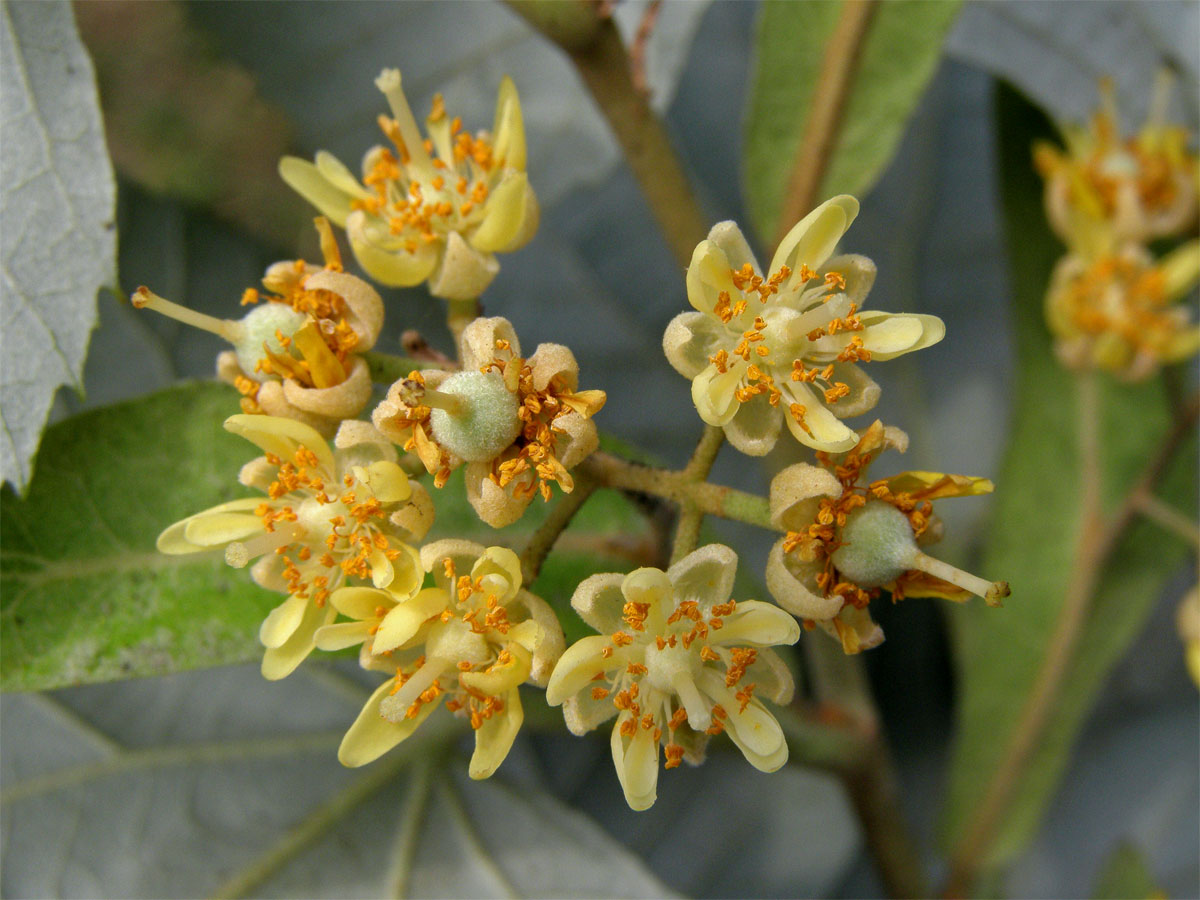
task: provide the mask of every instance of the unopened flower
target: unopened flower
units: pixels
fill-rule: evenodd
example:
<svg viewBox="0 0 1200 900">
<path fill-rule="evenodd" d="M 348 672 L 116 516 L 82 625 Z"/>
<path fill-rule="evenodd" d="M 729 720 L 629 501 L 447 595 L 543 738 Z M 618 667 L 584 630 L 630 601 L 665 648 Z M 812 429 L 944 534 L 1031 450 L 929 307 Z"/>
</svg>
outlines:
<svg viewBox="0 0 1200 900">
<path fill-rule="evenodd" d="M 334 620 L 335 609 L 327 602 L 332 591 L 360 580 L 390 589 L 395 596 L 408 597 L 419 591 L 423 576 L 417 552 L 409 544 L 422 538 L 432 523 L 434 507 L 421 485 L 411 483 L 396 461 L 396 449 L 368 423 L 348 420 L 339 430 L 333 451 L 316 431 L 293 419 L 245 414 L 227 418 L 225 428 L 255 443 L 266 454 L 244 465 L 238 481 L 266 493 L 266 499 L 248 498 L 232 501 L 189 517 L 169 527 L 158 537 L 158 550 L 168 554 L 186 554 L 224 548 L 226 562 L 240 569 L 256 559 L 250 574 L 259 586 L 287 594 L 287 599 L 265 618 L 259 636 L 266 649 L 261 671 L 269 679 L 285 678 L 313 649 L 316 630 Z"/>
<path fill-rule="evenodd" d="M 287 417 L 304 423 L 329 438 L 343 420 L 356 418 L 370 399 L 372 386 L 368 365 L 360 354 L 372 348 L 383 324 L 383 304 L 377 292 L 365 281 L 342 271 L 340 255 L 328 221 L 318 217 L 316 224 L 325 260 L 323 268 L 301 261 L 276 263 L 268 268 L 262 282 L 266 293 L 250 287 L 243 293 L 242 304 L 254 306 L 241 321 L 217 319 L 172 303 L 142 287 L 132 297 L 133 306 L 145 307 L 220 336 L 234 345 L 235 350 L 222 352 L 217 358 L 217 374 L 241 392 L 243 412 Z"/>
<path fill-rule="evenodd" d="M 385 400 L 372 412 L 376 427 L 395 442 L 417 454 L 440 488 L 454 468 L 466 462 L 466 487 L 469 501 L 484 522 L 498 528 L 518 520 L 536 493 L 549 501 L 552 483 L 568 494 L 575 486 L 569 471 L 598 447 L 598 437 L 591 416 L 603 406 L 606 394 L 598 390 L 578 391 L 578 366 L 570 348 L 556 344 L 541 344 L 530 358 L 523 359 L 515 332 L 506 318 L 476 318 L 461 335 L 462 371 L 424 370 L 392 385 Z"/>
<path fill-rule="evenodd" d="M 616 715 L 611 741 L 614 764 L 628 804 L 637 811 L 649 808 L 656 799 L 659 745 L 664 745 L 665 768 L 677 767 L 682 760 L 700 764 L 709 736 L 726 732 L 753 767 L 769 773 L 785 764 L 789 752 L 782 730 L 762 700 L 788 704 L 795 688 L 787 667 L 770 647 L 797 642 L 801 631 L 793 618 L 771 603 L 731 600 L 737 555 L 724 545 L 707 545 L 690 554 L 665 571 L 646 567 L 627 574 L 594 575 L 579 584 L 571 604 L 599 634 L 576 641 L 561 657 L 549 681 L 546 698 L 551 705 L 563 705 L 566 724 L 573 733 L 583 735 Z"/>
<path fill-rule="evenodd" d="M 1112 83 L 1106 80 L 1101 85 L 1103 105 L 1095 114 L 1089 126 L 1064 128 L 1065 152 L 1047 143 L 1039 143 L 1034 150 L 1035 163 L 1046 182 L 1045 202 L 1048 218 L 1055 231 L 1073 251 L 1094 256 L 1110 240 L 1119 244 L 1128 241 L 1141 242 L 1182 233 L 1197 217 L 1200 160 L 1187 150 L 1188 129 L 1165 122 L 1172 78 L 1166 74 L 1159 76 L 1148 120 L 1136 136 L 1122 139 Z"/>
<path fill-rule="evenodd" d="M 1090 261 L 1073 253 L 1062 258 L 1054 270 L 1046 299 L 1046 313 L 1059 359 L 1073 369 L 1101 368 L 1129 380 L 1143 379 L 1157 372 L 1162 365 L 1185 360 L 1200 350 L 1200 327 L 1191 323 L 1187 305 L 1177 303 L 1194 288 L 1200 275 L 1200 242 L 1190 241 L 1156 262 L 1145 249 L 1132 243 Z"/>
<path fill-rule="evenodd" d="M 526 147 L 520 103 L 515 86 L 507 77 L 501 82 L 493 132 L 465 133 L 458 118 L 449 118 L 440 95 L 435 96 L 427 127 L 428 139 L 423 139 L 402 88 L 399 70 L 384 70 L 375 82 L 390 104 L 393 117 L 380 116 L 380 127 L 394 147 L 376 146 L 365 155 L 361 182 L 330 153 L 319 151 L 314 164 L 289 156 L 280 162 L 280 175 L 295 190 L 346 231 L 359 264 L 374 279 L 391 286 L 412 286 L 428 280 L 431 293 L 450 300 L 478 298 L 500 268 L 494 254 L 518 249 L 532 238 L 538 223 L 538 203 L 525 173 Z"/>
<path fill-rule="evenodd" d="M 932 501 L 945 497 L 970 496 L 991 492 L 993 483 L 982 478 L 917 471 L 869 482 L 865 480 L 867 468 L 884 449 L 906 450 L 907 435 L 877 421 L 863 432 L 857 446 L 842 455 L 816 454 L 821 466 L 798 464 L 785 469 L 773 479 L 770 490 L 772 521 L 788 532 L 770 551 L 766 573 L 767 586 L 782 607 L 804 620 L 806 627 L 819 626 L 840 640 L 847 654 L 870 648 L 883 641 L 883 633 L 870 617 L 868 605 L 885 588 L 896 602 L 906 596 L 933 596 L 962 601 L 976 594 L 995 606 L 1010 592 L 1006 582 L 989 582 L 927 555 L 919 548 L 941 538 L 941 523 L 933 514 Z"/>
<path fill-rule="evenodd" d="M 505 759 L 524 719 L 518 687 L 525 682 L 544 687 L 563 648 L 563 634 L 552 609 L 542 600 L 523 589 L 519 559 L 511 550 L 459 540 L 440 540 L 421 549 L 424 570 L 433 572 L 435 585 L 398 602 L 379 591 L 373 599 L 364 592 L 345 600 L 373 618 L 372 601 L 379 603 L 378 622 L 372 621 L 371 645 L 363 660 L 371 668 L 395 674 L 375 691 L 347 733 L 338 752 L 341 763 L 353 767 L 369 763 L 411 735 L 440 704 L 468 720 L 475 733 L 475 750 L 468 769 L 472 779 L 488 778 Z"/>
<path fill-rule="evenodd" d="M 764 276 L 736 223 L 720 222 L 696 248 L 687 273 L 688 299 L 696 311 L 682 313 L 670 323 L 664 336 L 664 351 L 673 368 L 692 381 L 692 397 L 701 418 L 710 425 L 723 426 L 730 443 L 747 455 L 764 455 L 775 446 L 783 421 L 798 441 L 821 451 L 844 451 L 855 445 L 857 434 L 839 420 L 864 413 L 877 403 L 880 388 L 857 364 L 890 359 L 937 343 L 944 335 L 944 324 L 934 316 L 859 310 L 876 276 L 872 261 L 856 254 L 831 257 L 837 244 L 858 213 L 858 201 L 844 194 L 825 202 L 796 225 L 782 241 Z"/>
</svg>

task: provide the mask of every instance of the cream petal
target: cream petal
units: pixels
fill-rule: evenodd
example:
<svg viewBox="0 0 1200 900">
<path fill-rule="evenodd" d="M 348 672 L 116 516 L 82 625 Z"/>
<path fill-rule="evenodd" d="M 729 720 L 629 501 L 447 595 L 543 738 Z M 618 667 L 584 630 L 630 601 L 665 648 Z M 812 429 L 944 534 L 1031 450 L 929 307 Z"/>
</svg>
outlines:
<svg viewBox="0 0 1200 900">
<path fill-rule="evenodd" d="M 313 637 L 316 648 L 325 651 L 337 651 L 361 644 L 370 638 L 370 623 L 359 621 L 325 625 L 318 629 Z"/>
<path fill-rule="evenodd" d="M 764 647 L 795 644 L 799 639 L 801 631 L 795 618 L 777 606 L 761 601 L 750 600 L 738 602 L 735 611 L 724 618 L 724 626 L 709 639 L 725 646 L 734 644 Z"/>
<path fill-rule="evenodd" d="M 411 494 L 407 503 L 390 514 L 388 522 L 401 532 L 396 536 L 405 541 L 418 542 L 425 537 L 433 523 L 435 512 L 433 502 L 426 488 L 420 483 L 410 482 Z"/>
<path fill-rule="evenodd" d="M 918 314 L 894 314 L 878 311 L 866 311 L 859 316 L 865 327 L 862 333 L 864 348 L 871 351 L 873 360 L 884 361 L 937 344 L 945 336 L 945 325 L 937 316 Z"/>
<path fill-rule="evenodd" d="M 772 450 L 777 442 L 782 426 L 782 412 L 778 407 L 770 405 L 767 395 L 760 394 L 741 404 L 733 418 L 724 425 L 726 437 L 737 450 L 749 456 L 764 456 Z"/>
<path fill-rule="evenodd" d="M 488 462 L 469 463 L 465 478 L 468 501 L 479 517 L 486 524 L 498 530 L 519 520 L 532 499 L 533 493 L 523 492 L 519 497 L 514 492 L 518 484 L 528 483 L 532 476 L 528 473 L 515 479 L 503 488 L 490 479 L 491 468 Z"/>
<path fill-rule="evenodd" d="M 544 343 L 539 345 L 528 361 L 534 388 L 539 391 L 545 390 L 555 378 L 567 392 L 576 392 L 578 385 L 578 364 L 572 351 L 564 345 L 549 343 Z"/>
<path fill-rule="evenodd" d="M 355 466 L 352 471 L 357 481 L 366 486 L 374 497 L 382 503 L 393 503 L 407 500 L 411 493 L 410 481 L 402 468 L 394 462 L 381 460 L 365 466 Z"/>
<path fill-rule="evenodd" d="M 701 419 L 708 424 L 715 426 L 723 426 L 735 416 L 740 405 L 735 392 L 741 381 L 743 367 L 731 365 L 726 372 L 720 373 L 715 365 L 710 364 L 704 371 L 693 379 L 691 391 L 693 402 Z"/>
<path fill-rule="evenodd" d="M 799 462 L 782 470 L 771 481 L 769 492 L 771 521 L 776 527 L 794 531 L 801 531 L 814 521 L 819 498 L 837 499 L 842 495 L 842 486 L 833 473 L 823 468 Z"/>
<path fill-rule="evenodd" d="M 566 699 L 562 705 L 565 724 L 571 733 L 581 737 L 610 719 L 618 713 L 611 697 L 594 698 L 589 690 L 581 690 Z"/>
<path fill-rule="evenodd" d="M 456 231 L 451 231 L 446 238 L 446 244 L 439 264 L 429 276 L 429 289 L 431 294 L 449 300 L 473 300 L 480 297 L 499 271 L 499 264 L 494 255 L 482 252 L 471 245 Z"/>
<path fill-rule="evenodd" d="M 503 592 L 497 595 L 497 600 L 502 604 L 506 604 L 515 597 L 522 584 L 521 562 L 516 553 L 505 547 L 494 546 L 487 548 L 472 568 L 471 575 L 473 579 L 495 579 L 497 587 Z"/>
<path fill-rule="evenodd" d="M 340 588 L 330 593 L 329 602 L 340 614 L 356 620 L 375 619 L 377 609 L 381 607 L 386 611 L 396 604 L 396 599 L 390 592 L 370 587 L 353 586 Z"/>
<path fill-rule="evenodd" d="M 622 612 L 625 600 L 620 588 L 625 576 L 618 573 L 605 573 L 591 576 L 580 582 L 571 599 L 571 605 L 579 614 L 584 621 L 602 635 L 609 635 L 623 628 Z"/>
<path fill-rule="evenodd" d="M 706 240 L 698 244 L 694 251 L 686 276 L 687 293 L 689 301 L 698 312 L 712 315 L 721 292 L 727 292 L 732 297 L 739 292 L 732 280 L 729 262 L 724 252 L 712 241 Z"/>
<path fill-rule="evenodd" d="M 379 710 L 380 702 L 390 695 L 394 682 L 390 680 L 385 682 L 373 693 L 344 737 L 338 751 L 338 759 L 345 766 L 353 768 L 362 766 L 375 760 L 411 735 L 416 729 L 441 703 L 444 695 L 429 703 L 423 704 L 416 716 L 396 724 L 382 717 Z"/>
<path fill-rule="evenodd" d="M 851 655 L 873 648 L 884 641 L 884 632 L 872 619 L 868 610 L 860 609 L 848 604 L 834 619 L 817 623 L 830 635 L 841 642 L 844 652 Z"/>
<path fill-rule="evenodd" d="M 496 696 L 513 691 L 528 679 L 531 668 L 532 659 L 528 651 L 515 642 L 510 642 L 505 648 L 509 655 L 509 661 L 502 664 L 498 661 L 486 671 L 459 673 L 459 681 L 463 686 L 486 695 Z"/>
<path fill-rule="evenodd" d="M 398 547 L 393 547 L 400 551 L 400 555 L 391 562 L 393 573 L 392 579 L 386 587 L 387 592 L 397 601 L 405 600 L 416 594 L 420 589 L 424 580 L 424 572 L 421 566 L 418 551 L 414 548 L 406 544 L 402 544 Z"/>
<path fill-rule="evenodd" d="M 771 261 L 769 273 L 776 273 L 786 264 L 797 276 L 802 264 L 816 270 L 831 256 L 838 243 L 857 215 L 859 207 L 858 200 L 848 195 L 840 195 L 824 202 L 793 227 L 782 240 Z M 789 279 L 781 289 L 781 293 L 792 289 L 793 279 Z"/>
<path fill-rule="evenodd" d="M 468 239 L 470 243 L 479 252 L 487 254 L 512 251 L 527 243 L 535 231 L 539 212 L 536 198 L 525 172 L 512 171 L 507 173 L 487 200 L 483 219 Z"/>
<path fill-rule="evenodd" d="M 477 370 L 491 362 L 497 354 L 497 342 L 505 341 L 509 344 L 514 356 L 520 356 L 520 344 L 515 331 L 510 322 L 502 317 L 478 317 L 465 327 L 460 338 L 460 351 L 463 369 L 468 371 Z"/>
<path fill-rule="evenodd" d="M 723 221 L 712 226 L 707 238 L 724 252 L 729 268 L 736 270 L 742 269 L 745 264 L 749 263 L 754 271 L 761 274 L 761 270 L 751 248 L 737 223 L 732 221 Z"/>
<path fill-rule="evenodd" d="M 505 76 L 502 80 L 499 89 L 493 129 L 493 151 L 495 156 L 507 168 L 524 171 L 526 167 L 526 142 L 521 105 L 517 89 L 511 78 Z"/>
<path fill-rule="evenodd" d="M 655 802 L 658 771 L 657 744 L 648 730 L 638 727 L 633 738 L 627 742 L 619 733 L 619 726 L 628 714 L 623 714 L 612 732 L 611 745 L 615 769 L 627 802 L 632 810 L 641 811 L 649 808 Z"/>
<path fill-rule="evenodd" d="M 678 602 L 689 600 L 696 602 L 706 609 L 712 605 L 726 602 L 731 596 L 737 565 L 737 554 L 730 548 L 721 544 L 709 544 L 699 548 L 681 559 L 669 568 L 666 574 L 674 588 L 674 594 Z"/>
<path fill-rule="evenodd" d="M 430 588 L 419 592 L 412 598 L 396 605 L 384 616 L 375 635 L 372 650 L 377 654 L 393 650 L 410 640 L 424 623 L 447 608 L 449 597 L 442 588 Z"/>
<path fill-rule="evenodd" d="M 573 410 L 557 417 L 554 421 L 554 428 L 559 432 L 556 450 L 557 457 L 564 468 L 571 469 L 597 449 L 599 445 L 598 431 L 594 422 Z"/>
<path fill-rule="evenodd" d="M 731 335 L 722 323 L 711 315 L 694 311 L 678 314 L 668 325 L 663 338 L 663 347 L 667 360 L 678 373 L 689 379 L 696 378 L 710 363 L 710 358 L 725 344 L 730 342 Z"/>
<path fill-rule="evenodd" d="M 843 452 L 857 445 L 858 437 L 854 431 L 844 424 L 833 414 L 807 385 L 796 383 L 786 383 L 782 386 L 785 402 L 798 403 L 805 407 L 804 417 L 808 430 L 803 429 L 790 413 L 785 415 L 785 421 L 794 438 L 806 446 L 826 452 Z"/>
<path fill-rule="evenodd" d="M 755 662 L 747 668 L 743 682 L 755 684 L 755 696 L 782 706 L 790 703 L 793 697 L 795 685 L 791 672 L 779 653 L 767 648 L 759 649 Z"/>
<path fill-rule="evenodd" d="M 292 419 L 270 416 L 239 414 L 228 417 L 224 423 L 225 429 L 252 442 L 265 452 L 278 456 L 284 460 L 290 460 L 301 445 L 314 453 L 324 474 L 329 475 L 336 471 L 335 459 L 324 438 L 310 426 Z"/>
<path fill-rule="evenodd" d="M 327 290 L 341 297 L 345 303 L 348 323 L 359 339 L 354 349 L 357 354 L 372 349 L 382 328 L 384 317 L 384 307 L 381 297 L 373 287 L 363 280 L 347 273 L 328 270 L 323 270 L 307 276 L 304 284 L 305 290 Z"/>
<path fill-rule="evenodd" d="M 281 179 L 323 214 L 340 227 L 344 227 L 351 210 L 351 196 L 340 185 L 332 183 L 327 179 L 318 166 L 296 157 L 286 156 L 279 161 L 278 169 Z"/>
<path fill-rule="evenodd" d="M 416 285 L 427 279 L 433 272 L 438 263 L 440 255 L 440 242 L 432 243 L 420 242 L 416 250 L 409 252 L 402 243 L 395 242 L 390 246 L 380 244 L 373 237 L 370 231 L 366 214 L 361 210 L 354 210 L 345 220 L 346 232 L 356 259 L 364 271 L 376 281 L 389 286 L 407 287 Z"/>
<path fill-rule="evenodd" d="M 243 498 L 222 504 L 176 522 L 163 531 L 158 537 L 156 546 L 160 553 L 174 555 L 201 552 L 212 548 L 209 546 L 199 546 L 192 542 L 186 535 L 189 528 L 194 521 L 206 516 L 253 510 L 263 503 L 262 498 Z"/>
<path fill-rule="evenodd" d="M 325 180 L 348 195 L 362 199 L 367 199 L 373 195 L 358 180 L 354 174 L 338 158 L 328 151 L 319 150 L 314 157 L 316 167 Z"/>
<path fill-rule="evenodd" d="M 626 601 L 642 604 L 648 604 L 652 616 L 656 618 L 669 613 L 675 606 L 675 589 L 669 574 L 653 567 L 643 567 L 628 573 L 622 581 L 621 590 Z M 624 629 L 629 628 L 622 623 Z"/>
<path fill-rule="evenodd" d="M 264 646 L 270 648 L 277 648 L 283 645 L 297 629 L 311 604 L 307 597 L 292 595 L 270 612 L 260 626 L 259 639 Z"/>
<path fill-rule="evenodd" d="M 509 608 L 510 614 L 523 610 L 530 617 L 510 630 L 510 639 L 519 642 L 533 653 L 529 682 L 540 687 L 545 687 L 553 669 L 564 651 L 565 641 L 560 623 L 553 609 L 542 599 L 525 590 L 521 590 Z"/>
<path fill-rule="evenodd" d="M 770 772 L 778 769 L 787 760 L 787 745 L 782 729 L 777 721 L 758 699 L 752 699 L 743 710 L 732 688 L 726 686 L 723 678 L 715 669 L 705 668 L 699 675 L 698 682 L 699 688 L 727 711 L 726 732 L 750 763 L 762 771 Z"/>
<path fill-rule="evenodd" d="M 444 570 L 444 560 L 451 559 L 457 576 L 468 574 L 476 561 L 486 550 L 483 545 L 473 541 L 451 538 L 447 538 L 432 542 L 422 547 L 420 553 L 422 567 L 427 572 L 432 572 L 437 586 L 444 589 L 454 587 L 446 581 Z"/>
<path fill-rule="evenodd" d="M 608 635 L 592 635 L 581 639 L 566 649 L 555 666 L 546 688 L 546 703 L 551 706 L 557 706 L 589 685 L 597 674 L 624 665 L 624 660 L 616 653 L 606 659 L 601 652 L 612 644 Z"/>
<path fill-rule="evenodd" d="M 277 473 L 277 467 L 268 462 L 265 457 L 257 457 L 241 467 L 238 476 L 239 483 L 245 486 L 254 488 L 264 493 L 268 493 L 271 483 L 275 480 Z"/>
<path fill-rule="evenodd" d="M 854 254 L 841 254 L 826 261 L 817 271 L 817 276 L 821 281 L 829 272 L 838 272 L 845 281 L 844 296 L 860 308 L 873 285 L 877 274 L 877 268 L 874 262 L 865 256 Z"/>
<path fill-rule="evenodd" d="M 319 628 L 332 622 L 336 613 L 330 606 L 318 607 L 312 603 L 307 603 L 303 618 L 287 640 L 279 647 L 269 647 L 265 650 L 261 668 L 262 676 L 268 680 L 280 680 L 293 672 L 315 648 L 315 633 Z"/>
<path fill-rule="evenodd" d="M 803 563 L 784 553 L 782 539 L 774 544 L 769 554 L 765 575 L 768 589 L 779 605 L 792 614 L 801 618 L 822 621 L 831 619 L 837 615 L 843 604 L 842 598 L 836 595 L 828 597 L 819 592 L 815 579 L 823 567 L 820 562 Z"/>
<path fill-rule="evenodd" d="M 831 381 L 845 383 L 850 389 L 850 394 L 839 399 L 830 406 L 831 411 L 839 418 L 849 418 L 863 414 L 873 409 L 878 402 L 881 392 L 879 385 L 859 365 L 843 362 L 835 362 Z"/>
<path fill-rule="evenodd" d="M 283 395 L 288 404 L 303 412 L 318 416 L 337 420 L 350 418 L 359 414 L 367 405 L 371 398 L 373 386 L 368 365 L 363 358 L 354 356 L 350 372 L 343 382 L 326 388 L 308 387 L 289 377 L 283 383 Z"/>
<path fill-rule="evenodd" d="M 469 764 L 468 777 L 478 780 L 490 777 L 507 757 L 523 722 L 523 710 L 518 690 L 514 687 L 508 691 L 504 699 L 504 709 L 485 720 L 475 734 L 475 749 Z"/>
</svg>

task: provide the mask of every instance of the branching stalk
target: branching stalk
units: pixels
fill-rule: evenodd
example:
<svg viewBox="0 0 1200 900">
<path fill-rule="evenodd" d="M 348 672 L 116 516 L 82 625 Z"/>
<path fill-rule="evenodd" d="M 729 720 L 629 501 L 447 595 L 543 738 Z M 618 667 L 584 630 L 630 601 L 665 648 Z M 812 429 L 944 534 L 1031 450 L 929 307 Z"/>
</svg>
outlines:
<svg viewBox="0 0 1200 900">
<path fill-rule="evenodd" d="M 800 144 L 792 167 L 777 224 L 775 245 L 779 244 L 792 226 L 814 207 L 840 130 L 849 95 L 875 11 L 875 0 L 843 0 L 840 15 L 826 46 L 819 75 Z"/>
<path fill-rule="evenodd" d="M 952 897 L 967 896 L 986 863 L 988 852 L 1028 765 L 1039 746 L 1056 705 L 1090 610 L 1102 571 L 1189 432 L 1194 428 L 1200 408 L 1198 397 L 1183 411 L 1156 456 L 1149 461 L 1110 519 L 1103 516 L 1100 494 L 1101 479 L 1098 388 L 1094 374 L 1086 373 L 1078 378 L 1081 497 L 1081 524 L 1072 577 L 1042 664 L 1003 754 L 983 796 L 953 853 L 944 894 Z"/>
</svg>

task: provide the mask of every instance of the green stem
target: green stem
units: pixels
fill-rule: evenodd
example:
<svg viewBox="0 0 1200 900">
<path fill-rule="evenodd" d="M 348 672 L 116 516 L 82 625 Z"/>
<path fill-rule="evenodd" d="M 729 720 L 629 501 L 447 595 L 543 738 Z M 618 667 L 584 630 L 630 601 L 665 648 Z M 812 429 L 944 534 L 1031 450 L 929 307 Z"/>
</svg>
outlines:
<svg viewBox="0 0 1200 900">
<path fill-rule="evenodd" d="M 447 326 L 453 338 L 456 357 L 461 365 L 462 359 L 461 336 L 466 327 L 482 314 L 481 302 L 477 298 L 465 300 L 449 300 L 447 308 Z"/>
<path fill-rule="evenodd" d="M 509 6 L 567 53 L 608 122 L 643 193 L 677 260 L 686 266 L 696 246 L 707 235 L 707 220 L 695 199 L 681 161 L 672 146 L 663 125 L 649 105 L 646 97 L 634 84 L 630 58 L 611 17 L 601 14 L 601 4 L 576 0 L 569 2 L 546 2 L 542 0 L 509 0 Z"/>
<path fill-rule="evenodd" d="M 542 525 L 531 535 L 520 555 L 523 584 L 528 588 L 537 578 L 543 563 L 561 534 L 569 525 L 575 515 L 598 486 L 594 481 L 581 474 L 576 480 L 572 492 L 561 496 Z"/>
<path fill-rule="evenodd" d="M 687 465 L 681 473 L 684 479 L 695 484 L 706 483 L 707 477 L 724 442 L 724 432 L 722 428 L 707 425 Z M 698 542 L 705 512 L 692 499 L 685 499 L 681 504 L 670 560 L 672 564 L 678 561 L 694 550 Z"/>
<path fill-rule="evenodd" d="M 391 355 L 380 351 L 369 351 L 361 355 L 368 364 L 372 380 L 377 383 L 386 384 L 391 384 L 406 377 L 414 370 L 440 367 L 438 363 L 408 357 Z"/>
<path fill-rule="evenodd" d="M 600 486 L 631 491 L 665 499 L 680 505 L 690 503 L 703 513 L 746 523 L 770 530 L 778 530 L 771 524 L 769 503 L 766 498 L 731 488 L 694 480 L 683 471 L 662 470 L 628 462 L 601 450 L 593 454 L 579 466 L 578 470 L 597 481 Z"/>
</svg>

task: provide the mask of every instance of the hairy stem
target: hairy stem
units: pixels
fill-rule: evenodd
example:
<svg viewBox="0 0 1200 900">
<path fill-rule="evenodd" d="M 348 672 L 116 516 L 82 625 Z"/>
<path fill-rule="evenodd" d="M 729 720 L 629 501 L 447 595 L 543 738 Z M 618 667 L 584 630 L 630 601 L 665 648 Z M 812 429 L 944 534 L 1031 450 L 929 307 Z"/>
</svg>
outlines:
<svg viewBox="0 0 1200 900">
<path fill-rule="evenodd" d="M 372 381 L 383 384 L 391 384 L 406 377 L 414 370 L 438 367 L 436 363 L 405 356 L 397 356 L 378 351 L 368 351 L 362 355 L 368 365 Z"/>
<path fill-rule="evenodd" d="M 1195 424 L 1200 407 L 1195 399 L 1181 414 L 1157 455 L 1150 460 L 1111 518 L 1103 517 L 1100 494 L 1101 478 L 1098 388 L 1095 375 L 1087 372 L 1078 378 L 1078 395 L 1081 508 L 1080 530 L 1070 584 L 1037 676 L 986 791 L 951 856 L 950 871 L 944 891 L 946 896 L 966 896 L 986 864 L 988 852 L 1026 769 L 1037 750 L 1058 701 L 1062 685 L 1074 657 L 1104 567 L 1181 444 Z"/>
<path fill-rule="evenodd" d="M 679 505 L 690 503 L 703 513 L 746 523 L 770 530 L 776 530 L 770 521 L 769 503 L 766 498 L 731 488 L 695 480 L 683 471 L 662 470 L 631 463 L 603 451 L 593 454 L 579 466 L 578 470 L 597 481 L 600 486 L 635 492 L 665 499 Z"/>
<path fill-rule="evenodd" d="M 707 425 L 688 463 L 682 472 L 683 477 L 693 483 L 706 483 L 707 477 L 724 442 L 724 432 L 722 428 Z M 705 512 L 691 499 L 682 501 L 675 532 L 670 561 L 675 563 L 694 550 L 698 541 Z"/>
<path fill-rule="evenodd" d="M 523 582 L 526 587 L 530 586 L 537 578 L 543 563 L 561 534 L 569 525 L 575 515 L 598 486 L 595 481 L 582 475 L 575 479 L 573 492 L 561 496 L 542 525 L 531 535 L 520 555 L 521 570 Z"/>
<path fill-rule="evenodd" d="M 675 257 L 686 266 L 696 246 L 707 235 L 707 222 L 691 189 L 681 161 L 672 146 L 663 125 L 653 111 L 645 95 L 635 85 L 630 57 L 611 18 L 601 12 L 601 5 L 588 2 L 547 2 L 543 0 L 509 0 L 509 6 L 567 53 L 610 126 Z"/>
<path fill-rule="evenodd" d="M 838 20 L 826 45 L 819 75 L 802 138 L 792 167 L 777 224 L 775 245 L 779 244 L 792 226 L 813 208 L 839 133 L 849 94 L 875 10 L 875 0 L 844 0 Z"/>
</svg>

